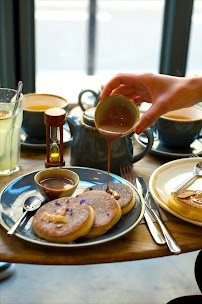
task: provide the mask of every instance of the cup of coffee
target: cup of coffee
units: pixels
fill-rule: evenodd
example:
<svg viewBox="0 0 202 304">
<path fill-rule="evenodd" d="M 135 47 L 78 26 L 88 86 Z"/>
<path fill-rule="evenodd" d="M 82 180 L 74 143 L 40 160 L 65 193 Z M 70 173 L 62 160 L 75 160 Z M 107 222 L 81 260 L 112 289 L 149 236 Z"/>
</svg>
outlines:
<svg viewBox="0 0 202 304">
<path fill-rule="evenodd" d="M 45 140 L 46 138 L 46 127 L 44 121 L 44 113 L 47 109 L 52 108 L 61 108 L 67 111 L 68 107 L 68 101 L 64 98 L 56 95 L 29 93 L 31 94 L 26 94 L 24 95 L 23 104 L 23 118 L 22 127 L 25 133 L 30 137 L 35 138 L 33 139 Z"/>
<path fill-rule="evenodd" d="M 198 137 L 200 132 L 202 128 L 202 108 L 195 106 L 191 106 L 193 107 L 185 108 L 169 112 L 159 118 L 153 125 L 158 139 L 159 139 L 162 144 L 170 148 L 180 148 L 190 146 L 191 143 Z"/>
</svg>

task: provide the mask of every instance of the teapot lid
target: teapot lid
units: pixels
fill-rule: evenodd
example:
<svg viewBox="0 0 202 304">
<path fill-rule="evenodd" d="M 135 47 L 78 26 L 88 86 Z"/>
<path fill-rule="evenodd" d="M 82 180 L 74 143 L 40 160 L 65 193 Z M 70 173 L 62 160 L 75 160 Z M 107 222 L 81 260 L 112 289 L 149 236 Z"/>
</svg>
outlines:
<svg viewBox="0 0 202 304">
<path fill-rule="evenodd" d="M 83 120 L 85 124 L 95 127 L 94 118 L 95 111 L 95 107 L 93 108 L 91 108 L 87 110 L 83 113 Z"/>
</svg>

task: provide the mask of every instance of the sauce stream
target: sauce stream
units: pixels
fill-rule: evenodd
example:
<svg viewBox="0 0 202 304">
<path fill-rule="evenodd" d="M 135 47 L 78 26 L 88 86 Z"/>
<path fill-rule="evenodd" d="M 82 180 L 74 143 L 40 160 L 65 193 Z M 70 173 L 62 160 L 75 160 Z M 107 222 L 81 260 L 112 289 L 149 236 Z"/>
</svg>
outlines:
<svg viewBox="0 0 202 304">
<path fill-rule="evenodd" d="M 108 144 L 108 172 L 107 185 L 106 192 L 109 192 L 109 179 L 110 163 L 111 151 L 112 141 L 122 136 L 127 134 L 127 133 L 133 126 L 136 120 L 136 115 L 124 104 L 118 104 L 114 103 L 108 110 L 106 114 L 105 112 L 102 119 L 100 119 L 98 126 L 98 130 L 102 137 L 106 139 Z"/>
</svg>

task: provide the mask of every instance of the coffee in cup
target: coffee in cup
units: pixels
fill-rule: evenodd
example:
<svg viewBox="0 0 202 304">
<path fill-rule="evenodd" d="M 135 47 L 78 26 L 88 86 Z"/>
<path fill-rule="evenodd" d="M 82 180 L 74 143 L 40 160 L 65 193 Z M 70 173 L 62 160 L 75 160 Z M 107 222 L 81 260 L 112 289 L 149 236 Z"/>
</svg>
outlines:
<svg viewBox="0 0 202 304">
<path fill-rule="evenodd" d="M 55 95 L 30 93 L 32 94 L 26 94 L 24 95 L 23 104 L 23 120 L 22 127 L 24 131 L 28 136 L 36 139 L 45 140 L 46 138 L 46 127 L 44 121 L 44 113 L 47 109 L 52 108 L 61 108 L 67 111 L 68 106 L 68 102 L 65 98 Z"/>
<path fill-rule="evenodd" d="M 162 144 L 168 147 L 173 148 L 177 148 L 190 146 L 191 143 L 198 137 L 200 132 L 202 128 L 202 109 L 197 106 L 192 106 L 192 107 L 180 109 L 179 110 L 171 111 L 160 117 L 153 125 L 158 138 Z"/>
</svg>

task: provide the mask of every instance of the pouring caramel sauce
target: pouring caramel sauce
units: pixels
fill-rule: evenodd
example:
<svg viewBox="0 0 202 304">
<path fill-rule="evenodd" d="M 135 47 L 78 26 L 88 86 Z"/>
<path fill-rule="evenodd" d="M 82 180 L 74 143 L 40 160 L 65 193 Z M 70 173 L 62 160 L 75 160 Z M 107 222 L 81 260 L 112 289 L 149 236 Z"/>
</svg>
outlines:
<svg viewBox="0 0 202 304">
<path fill-rule="evenodd" d="M 122 136 L 127 134 L 131 130 L 135 123 L 137 119 L 137 113 L 134 113 L 128 106 L 123 103 L 116 103 L 116 100 L 114 103 L 110 103 L 110 104 L 107 108 L 106 106 L 106 111 L 102 111 L 102 117 L 100 114 L 99 121 L 97 121 L 97 128 L 102 137 L 106 139 L 107 140 L 108 148 L 108 172 L 107 185 L 106 192 L 110 192 L 109 185 L 109 179 L 110 163 L 111 149 L 112 141 Z"/>
<path fill-rule="evenodd" d="M 123 104 L 122 105 L 118 104 L 118 105 L 114 104 L 113 107 L 111 106 L 106 116 L 100 119 L 98 129 L 102 137 L 103 137 L 109 141 L 115 140 L 115 139 L 120 137 L 127 133 L 133 126 L 136 119 L 136 117 L 134 114 L 128 107 Z"/>
</svg>

